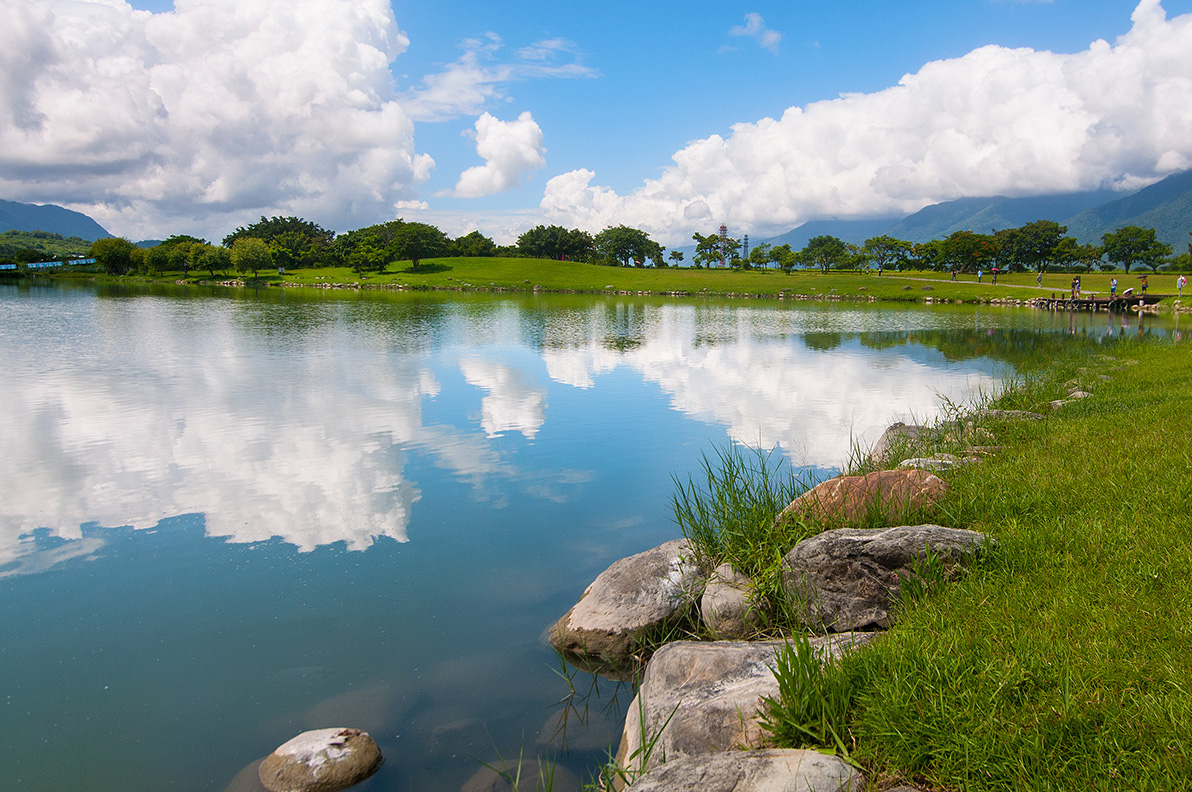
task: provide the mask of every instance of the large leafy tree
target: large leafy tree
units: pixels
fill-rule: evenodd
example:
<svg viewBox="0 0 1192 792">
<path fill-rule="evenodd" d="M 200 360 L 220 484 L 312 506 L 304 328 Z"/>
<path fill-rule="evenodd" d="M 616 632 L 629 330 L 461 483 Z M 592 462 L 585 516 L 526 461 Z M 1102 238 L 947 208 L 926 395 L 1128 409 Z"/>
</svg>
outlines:
<svg viewBox="0 0 1192 792">
<path fill-rule="evenodd" d="M 90 250 L 90 255 L 110 275 L 122 275 L 128 272 L 132 265 L 134 246 L 132 242 L 122 237 L 110 237 L 93 241 Z"/>
<path fill-rule="evenodd" d="M 910 258 L 913 247 L 913 243 L 895 238 L 888 235 L 883 235 L 866 240 L 861 250 L 862 255 L 875 266 L 885 269 L 904 262 Z"/>
<path fill-rule="evenodd" d="M 422 259 L 446 256 L 450 251 L 451 242 L 441 230 L 432 225 L 416 222 L 408 222 L 402 224 L 388 248 L 392 258 L 396 260 L 411 260 L 411 269 L 417 269 Z"/>
<path fill-rule="evenodd" d="M 594 239 L 587 233 L 577 229 L 568 229 L 555 225 L 545 226 L 539 225 L 523 233 L 518 239 L 518 249 L 527 257 L 557 260 L 581 260 L 587 258 L 594 251 Z"/>
<path fill-rule="evenodd" d="M 993 257 L 997 247 L 992 237 L 965 230 L 956 232 L 942 242 L 940 251 L 943 255 L 934 265 L 944 267 L 954 267 L 967 271 L 976 271 L 984 268 Z"/>
<path fill-rule="evenodd" d="M 230 261 L 237 271 L 242 273 L 251 272 L 255 278 L 259 270 L 269 268 L 273 263 L 273 253 L 269 246 L 262 239 L 252 237 L 235 240 L 230 250 Z"/>
<path fill-rule="evenodd" d="M 1145 229 L 1135 226 L 1126 226 L 1116 231 L 1102 234 L 1102 250 L 1105 257 L 1111 262 L 1122 264 L 1127 273 L 1134 264 L 1142 264 L 1150 267 L 1157 272 L 1158 265 L 1173 252 L 1171 246 L 1158 241 L 1154 228 Z"/>
<path fill-rule="evenodd" d="M 245 227 L 238 228 L 223 240 L 224 247 L 231 248 L 238 239 L 250 237 L 261 239 L 270 246 L 278 263 L 282 266 L 303 266 L 326 262 L 330 257 L 330 248 L 335 236 L 333 232 L 301 218 L 280 216 L 268 218 L 263 217 L 257 222 Z"/>
<path fill-rule="evenodd" d="M 801 252 L 802 257 L 805 263 L 815 266 L 826 272 L 834 265 L 838 266 L 847 261 L 851 253 L 847 244 L 838 238 L 828 235 L 822 235 L 810 239 Z"/>
<path fill-rule="evenodd" d="M 454 254 L 465 257 L 491 257 L 496 256 L 497 246 L 491 238 L 486 237 L 477 230 L 456 238 L 453 242 Z"/>
<path fill-rule="evenodd" d="M 1067 232 L 1067 227 L 1051 220 L 1038 220 L 1019 227 L 1016 239 L 1016 263 L 1021 265 L 1024 269 L 1037 269 L 1041 274 L 1048 263 L 1055 261 L 1056 249 Z"/>
<path fill-rule="evenodd" d="M 608 227 L 594 237 L 595 250 L 599 255 L 627 266 L 632 262 L 640 266 L 647 260 L 657 261 L 661 259 L 663 248 L 657 243 L 653 242 L 645 232 L 635 228 L 621 225 L 613 227 Z"/>
</svg>

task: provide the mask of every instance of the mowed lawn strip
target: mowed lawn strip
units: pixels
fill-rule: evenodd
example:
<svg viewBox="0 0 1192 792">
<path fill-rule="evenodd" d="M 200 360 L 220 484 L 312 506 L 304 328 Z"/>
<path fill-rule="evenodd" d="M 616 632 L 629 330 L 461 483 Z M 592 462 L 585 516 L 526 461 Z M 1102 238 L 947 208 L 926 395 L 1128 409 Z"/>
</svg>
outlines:
<svg viewBox="0 0 1192 792">
<path fill-rule="evenodd" d="M 1042 410 L 1074 380 L 1093 396 L 1067 405 L 1040 422 L 993 425 L 1002 453 L 949 476 L 955 492 L 945 516 L 950 524 L 993 534 L 998 546 L 971 571 L 910 608 L 894 630 L 846 664 L 857 693 L 850 726 L 856 756 L 877 779 L 920 780 L 935 789 L 994 790 L 1192 790 L 1192 344 L 1158 341 L 1107 346 L 1104 352 L 1056 362 L 1006 400 L 1011 407 Z"/>
</svg>

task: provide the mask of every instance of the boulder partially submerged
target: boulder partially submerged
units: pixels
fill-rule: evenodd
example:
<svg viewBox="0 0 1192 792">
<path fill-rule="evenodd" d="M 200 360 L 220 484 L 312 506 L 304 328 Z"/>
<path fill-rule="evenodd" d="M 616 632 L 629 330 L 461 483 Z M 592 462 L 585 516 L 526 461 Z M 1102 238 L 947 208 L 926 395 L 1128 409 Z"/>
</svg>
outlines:
<svg viewBox="0 0 1192 792">
<path fill-rule="evenodd" d="M 860 792 L 864 785 L 863 775 L 838 757 L 807 749 L 788 750 L 766 749 L 685 757 L 668 762 L 640 778 L 628 788 L 630 792 Z"/>
<path fill-rule="evenodd" d="M 679 757 L 766 746 L 768 735 L 761 727 L 758 719 L 764 697 L 778 698 L 778 683 L 773 674 L 776 652 L 785 645 L 785 641 L 721 641 L 713 642 L 681 641 L 665 644 L 650 660 L 636 697 L 629 707 L 616 760 L 631 778 Z M 809 640 L 824 661 L 870 640 L 871 634 L 816 636 Z"/>
<path fill-rule="evenodd" d="M 549 642 L 582 668 L 612 675 L 633 672 L 643 659 L 638 653 L 651 645 L 648 634 L 663 629 L 687 615 L 695 606 L 704 584 L 687 540 L 672 540 L 652 549 L 617 561 L 595 579 L 584 592 L 580 599 L 548 632 Z"/>
<path fill-rule="evenodd" d="M 888 627 L 892 621 L 891 609 L 897 601 L 904 580 L 924 568 L 929 552 L 937 561 L 936 571 L 945 575 L 991 539 L 977 532 L 927 524 L 876 529 L 841 529 L 829 530 L 800 542 L 785 555 L 783 561 L 783 585 L 808 629 L 841 632 Z"/>
<path fill-rule="evenodd" d="M 283 744 L 261 762 L 259 769 L 259 778 L 264 787 L 272 792 L 339 792 L 361 782 L 374 774 L 384 760 L 379 748 L 368 734 L 358 729 L 328 728 L 304 732 Z"/>
</svg>

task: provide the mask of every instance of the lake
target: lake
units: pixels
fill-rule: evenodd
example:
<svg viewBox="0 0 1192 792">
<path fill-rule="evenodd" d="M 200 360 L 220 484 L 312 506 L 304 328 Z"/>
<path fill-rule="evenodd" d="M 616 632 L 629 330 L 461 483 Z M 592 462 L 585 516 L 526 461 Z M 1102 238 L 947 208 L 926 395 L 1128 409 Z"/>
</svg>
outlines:
<svg viewBox="0 0 1192 792">
<path fill-rule="evenodd" d="M 963 401 L 995 390 L 1037 343 L 1102 342 L 1156 332 L 1133 317 L 1065 316 L 1024 309 L 728 302 L 615 297 L 331 293 L 205 288 L 129 289 L 0 282 L 0 754 L 6 788 L 32 791 L 224 790 L 241 771 L 305 728 L 362 727 L 378 740 L 387 762 L 360 790 L 458 790 L 488 761 L 549 756 L 585 780 L 617 741 L 628 689 L 562 667 L 541 634 L 611 562 L 680 535 L 669 510 L 673 481 L 697 470 L 702 456 L 733 442 L 778 449 L 794 466 L 820 479 L 837 473 L 855 445 L 868 446 L 891 421 L 931 419 L 944 399 Z"/>
</svg>

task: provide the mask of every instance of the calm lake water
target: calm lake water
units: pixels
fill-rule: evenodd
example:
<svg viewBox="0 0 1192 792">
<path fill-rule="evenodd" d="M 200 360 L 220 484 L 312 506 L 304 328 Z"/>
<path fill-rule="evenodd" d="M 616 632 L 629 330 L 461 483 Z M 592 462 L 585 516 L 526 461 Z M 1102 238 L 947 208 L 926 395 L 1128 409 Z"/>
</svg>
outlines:
<svg viewBox="0 0 1192 792">
<path fill-rule="evenodd" d="M 958 401 L 995 388 L 1039 339 L 1111 339 L 1140 333 L 1136 318 L 1052 315 L 1023 309 L 928 309 L 602 298 L 333 294 L 167 289 L 149 292 L 0 284 L 0 764 L 4 788 L 29 792 L 223 790 L 245 768 L 303 729 L 336 726 L 366 728 L 381 745 L 387 763 L 361 790 L 457 790 L 497 756 L 552 756 L 583 780 L 613 747 L 629 696 L 613 684 L 576 673 L 571 706 L 559 703 L 570 690 L 541 634 L 610 562 L 678 536 L 669 508 L 672 478 L 697 470 L 702 455 L 733 441 L 782 449 L 794 465 L 828 477 L 847 459 L 851 442 L 872 443 L 889 422 L 932 417 L 944 397 Z"/>
</svg>

